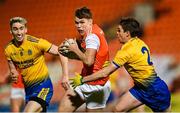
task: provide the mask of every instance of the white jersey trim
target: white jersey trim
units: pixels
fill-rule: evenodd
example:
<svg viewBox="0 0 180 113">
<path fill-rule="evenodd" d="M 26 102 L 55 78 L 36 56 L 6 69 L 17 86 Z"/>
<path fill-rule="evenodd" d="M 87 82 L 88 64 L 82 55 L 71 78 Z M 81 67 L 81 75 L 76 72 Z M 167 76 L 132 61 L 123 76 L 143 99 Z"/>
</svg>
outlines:
<svg viewBox="0 0 180 113">
<path fill-rule="evenodd" d="M 95 49 L 98 51 L 100 46 L 100 41 L 97 35 L 95 34 L 91 34 L 87 36 L 85 40 L 86 46 L 86 48 L 90 48 Z"/>
</svg>

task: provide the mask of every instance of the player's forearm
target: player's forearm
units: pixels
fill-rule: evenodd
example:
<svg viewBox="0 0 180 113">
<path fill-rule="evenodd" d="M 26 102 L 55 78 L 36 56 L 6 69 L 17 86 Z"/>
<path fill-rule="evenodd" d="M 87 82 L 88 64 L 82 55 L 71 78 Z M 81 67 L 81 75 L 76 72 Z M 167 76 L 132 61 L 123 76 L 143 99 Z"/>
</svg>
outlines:
<svg viewBox="0 0 180 113">
<path fill-rule="evenodd" d="M 12 61 L 8 61 L 8 65 L 10 70 L 10 72 L 17 72 L 16 68 L 13 62 Z"/>
<path fill-rule="evenodd" d="M 10 70 L 9 77 L 10 77 L 12 82 L 17 82 L 17 79 L 19 74 L 13 62 L 12 61 L 8 61 L 9 68 Z"/>
<path fill-rule="evenodd" d="M 53 55 L 59 56 L 57 55 L 59 55 L 58 48 L 56 45 L 52 44 L 52 45 L 48 52 L 49 53 Z"/>
<path fill-rule="evenodd" d="M 74 51 L 79 58 L 82 62 L 88 65 L 93 65 L 89 62 L 91 61 L 89 60 L 87 55 L 80 50 L 78 49 L 75 51 Z"/>
<path fill-rule="evenodd" d="M 82 81 L 83 83 L 96 80 L 101 78 L 109 76 L 110 74 L 114 72 L 117 68 L 112 64 L 110 64 L 110 65 L 97 72 L 96 72 L 91 75 L 84 77 L 83 77 Z"/>
<path fill-rule="evenodd" d="M 84 77 L 83 77 L 82 81 L 83 83 L 96 80 L 104 77 L 107 77 L 109 73 L 106 69 L 103 69 L 99 71 L 95 73 L 94 73 L 91 75 Z"/>
<path fill-rule="evenodd" d="M 101 72 L 103 71 L 99 71 L 99 72 L 93 74 L 85 77 L 83 77 L 82 82 L 83 83 L 96 80 L 104 77 L 104 73 Z"/>
<path fill-rule="evenodd" d="M 61 61 L 62 71 L 63 76 L 68 76 L 68 58 L 63 56 L 60 54 L 59 55 Z"/>
</svg>

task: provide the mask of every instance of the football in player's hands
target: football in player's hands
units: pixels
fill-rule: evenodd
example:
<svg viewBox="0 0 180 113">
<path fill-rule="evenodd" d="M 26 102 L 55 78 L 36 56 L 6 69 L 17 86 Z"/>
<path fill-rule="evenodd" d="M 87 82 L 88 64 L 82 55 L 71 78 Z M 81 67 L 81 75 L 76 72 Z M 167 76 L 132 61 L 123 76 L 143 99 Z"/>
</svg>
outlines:
<svg viewBox="0 0 180 113">
<path fill-rule="evenodd" d="M 69 44 L 71 44 L 75 43 L 75 40 L 73 39 L 69 39 L 63 42 L 64 47 L 65 46 L 69 46 Z"/>
<path fill-rule="evenodd" d="M 59 53 L 66 57 L 70 58 L 71 59 L 77 59 L 78 57 L 74 52 L 70 51 L 69 52 L 68 46 L 73 43 L 75 43 L 75 40 L 73 39 L 69 39 L 65 41 L 64 41 L 62 45 L 61 46 L 60 45 L 58 49 Z"/>
<path fill-rule="evenodd" d="M 68 47 L 71 43 L 74 43 L 74 40 L 73 39 L 70 39 L 66 40 L 59 46 L 58 51 L 61 53 L 68 53 L 69 52 Z"/>
</svg>

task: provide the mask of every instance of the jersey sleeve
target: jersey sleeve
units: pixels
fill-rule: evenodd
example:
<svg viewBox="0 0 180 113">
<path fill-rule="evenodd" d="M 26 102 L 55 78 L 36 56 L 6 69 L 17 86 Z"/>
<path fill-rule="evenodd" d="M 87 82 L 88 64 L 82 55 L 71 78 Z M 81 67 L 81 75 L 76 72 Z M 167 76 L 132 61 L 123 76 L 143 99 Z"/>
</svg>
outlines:
<svg viewBox="0 0 180 113">
<path fill-rule="evenodd" d="M 123 66 L 127 61 L 128 63 L 129 57 L 130 59 L 130 54 L 128 53 L 128 49 L 125 49 L 123 48 L 117 52 L 113 60 L 113 65 L 114 63 L 116 67 L 120 67 Z"/>
<path fill-rule="evenodd" d="M 53 44 L 44 39 L 40 39 L 38 43 L 38 45 L 41 50 L 47 52 L 51 47 L 52 45 Z"/>
<path fill-rule="evenodd" d="M 9 53 L 6 48 L 4 51 L 4 55 L 5 54 L 7 60 L 11 60 Z"/>
<path fill-rule="evenodd" d="M 98 50 L 100 45 L 100 42 L 98 36 L 94 34 L 90 34 L 92 35 L 87 36 L 85 41 L 86 43 L 86 48 L 90 48 Z"/>
</svg>

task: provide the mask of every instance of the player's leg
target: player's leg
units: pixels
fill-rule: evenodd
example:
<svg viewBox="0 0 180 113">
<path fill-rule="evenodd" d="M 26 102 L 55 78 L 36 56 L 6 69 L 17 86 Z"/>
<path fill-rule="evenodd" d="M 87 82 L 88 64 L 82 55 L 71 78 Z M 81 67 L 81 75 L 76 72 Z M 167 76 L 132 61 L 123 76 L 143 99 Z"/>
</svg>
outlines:
<svg viewBox="0 0 180 113">
<path fill-rule="evenodd" d="M 53 94 L 53 88 L 52 83 L 50 79 L 51 78 L 48 78 L 46 79 L 42 82 L 38 84 L 35 84 L 31 86 L 25 88 L 26 90 L 26 99 L 27 103 L 25 107 L 24 112 L 46 112 L 47 108 L 47 107 L 49 104 Z"/>
<path fill-rule="evenodd" d="M 24 88 L 12 88 L 11 91 L 11 95 L 10 99 L 11 109 L 12 112 L 20 112 L 22 107 L 24 104 L 25 99 L 24 101 L 25 95 Z"/>
<path fill-rule="evenodd" d="M 20 112 L 21 110 L 21 108 L 24 104 L 24 99 L 22 98 L 12 98 L 10 99 L 11 107 L 11 112 Z"/>
<path fill-rule="evenodd" d="M 123 96 L 115 108 L 115 111 L 119 111 L 119 112 L 132 110 L 132 109 L 137 107 L 143 103 L 147 103 L 145 104 L 153 110 L 151 111 L 157 112 L 170 111 L 170 93 L 166 84 L 158 77 L 156 77 L 152 83 L 148 86 L 145 88 L 141 88 L 137 86 L 136 85 L 132 88 L 124 95 Z"/>
<path fill-rule="evenodd" d="M 59 108 L 58 111 L 61 112 L 70 112 L 74 111 L 84 103 L 84 100 L 80 98 L 82 97 L 79 96 L 79 94 L 77 94 L 74 90 L 70 89 L 68 90 L 67 90 L 64 96 L 60 102 Z"/>
<path fill-rule="evenodd" d="M 119 100 L 119 101 L 115 107 L 113 111 L 118 112 L 122 112 L 129 111 L 143 104 L 143 103 L 138 100 L 129 92 L 129 91 L 125 93 Z"/>
<path fill-rule="evenodd" d="M 43 111 L 43 109 L 41 105 L 42 104 L 37 103 L 39 102 L 33 101 L 29 101 L 26 106 L 24 110 L 24 112 L 39 112 Z"/>
</svg>

